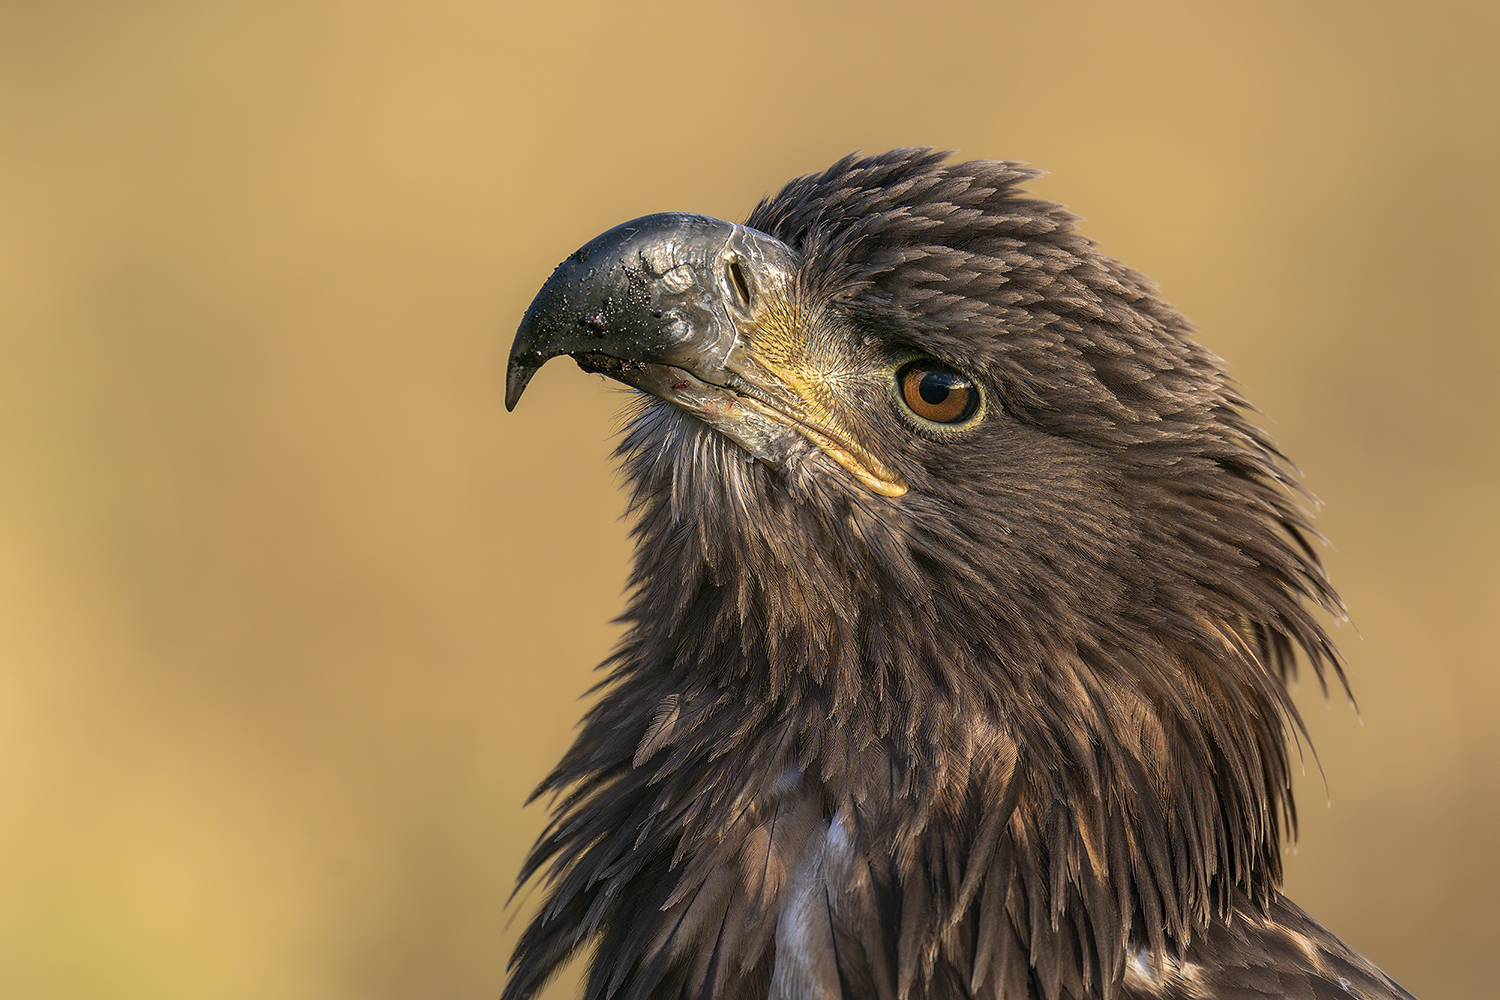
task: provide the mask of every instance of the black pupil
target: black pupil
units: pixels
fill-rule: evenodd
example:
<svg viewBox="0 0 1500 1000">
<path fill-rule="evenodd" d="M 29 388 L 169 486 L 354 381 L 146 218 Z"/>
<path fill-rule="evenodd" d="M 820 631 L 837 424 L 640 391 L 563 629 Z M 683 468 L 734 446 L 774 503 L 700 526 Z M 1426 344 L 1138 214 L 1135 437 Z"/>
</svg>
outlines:
<svg viewBox="0 0 1500 1000">
<path fill-rule="evenodd" d="M 918 392 L 924 402 L 933 405 L 939 405 L 946 401 L 951 391 L 956 387 L 958 380 L 950 374 L 937 372 L 928 372 L 923 377 L 919 385 Z"/>
</svg>

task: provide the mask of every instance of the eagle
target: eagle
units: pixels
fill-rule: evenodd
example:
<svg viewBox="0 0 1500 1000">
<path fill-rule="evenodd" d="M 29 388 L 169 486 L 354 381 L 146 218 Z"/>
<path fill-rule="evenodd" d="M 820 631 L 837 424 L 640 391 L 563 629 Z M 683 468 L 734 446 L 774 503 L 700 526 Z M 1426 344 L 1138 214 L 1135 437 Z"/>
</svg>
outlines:
<svg viewBox="0 0 1500 1000">
<path fill-rule="evenodd" d="M 849 156 L 759 202 L 743 225 L 680 212 L 646 216 L 604 232 L 558 266 L 524 315 L 509 358 L 506 403 L 512 409 L 539 367 L 560 355 L 636 390 L 617 455 L 627 481 L 635 554 L 622 639 L 574 745 L 535 793 L 554 796 L 554 814 L 520 873 L 545 885 L 545 899 L 515 949 L 504 1000 L 529 1000 L 570 956 L 591 950 L 587 1000 L 1144 1000 L 1148 998 L 1410 998 L 1408 994 L 1281 894 L 1281 840 L 1295 828 L 1288 743 L 1304 731 L 1285 684 L 1299 662 L 1343 680 L 1340 658 L 1319 619 L 1342 610 L 1317 556 L 1305 490 L 1235 384 L 1148 280 L 1097 250 L 1066 210 L 1022 190 L 1038 172 L 1014 161 L 955 162 L 932 148 Z"/>
</svg>

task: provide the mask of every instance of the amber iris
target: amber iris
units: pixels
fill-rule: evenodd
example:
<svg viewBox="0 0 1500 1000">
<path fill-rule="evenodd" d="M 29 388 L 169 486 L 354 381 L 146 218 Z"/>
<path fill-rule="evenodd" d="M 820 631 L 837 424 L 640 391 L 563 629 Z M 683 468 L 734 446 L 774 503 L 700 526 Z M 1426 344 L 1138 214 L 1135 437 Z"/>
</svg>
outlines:
<svg viewBox="0 0 1500 1000">
<path fill-rule="evenodd" d="M 962 422 L 972 416 L 978 407 L 980 397 L 978 389 L 970 379 L 963 375 L 930 362 L 917 361 L 909 363 L 900 369 L 897 376 L 901 397 L 908 408 L 919 417 L 939 424 L 952 424 Z"/>
</svg>

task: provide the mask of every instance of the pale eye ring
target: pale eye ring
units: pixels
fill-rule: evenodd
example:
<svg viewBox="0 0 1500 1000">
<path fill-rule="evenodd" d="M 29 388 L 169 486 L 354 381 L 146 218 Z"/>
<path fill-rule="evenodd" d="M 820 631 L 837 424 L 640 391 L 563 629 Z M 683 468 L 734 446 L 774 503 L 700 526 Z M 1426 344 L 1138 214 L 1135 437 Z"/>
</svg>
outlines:
<svg viewBox="0 0 1500 1000">
<path fill-rule="evenodd" d="M 961 373 L 929 359 L 920 359 L 905 364 L 896 371 L 895 376 L 898 395 L 902 402 L 915 416 L 934 423 L 948 425 L 961 423 L 974 416 L 980 405 L 980 391 L 971 379 Z"/>
</svg>

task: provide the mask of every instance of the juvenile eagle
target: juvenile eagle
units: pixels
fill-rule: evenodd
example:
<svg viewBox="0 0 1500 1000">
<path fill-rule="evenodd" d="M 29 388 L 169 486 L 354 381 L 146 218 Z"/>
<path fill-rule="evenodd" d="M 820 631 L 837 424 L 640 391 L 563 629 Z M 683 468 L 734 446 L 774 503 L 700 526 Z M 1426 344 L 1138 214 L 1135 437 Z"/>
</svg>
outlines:
<svg viewBox="0 0 1500 1000">
<path fill-rule="evenodd" d="M 1282 829 L 1294 822 L 1286 730 L 1301 725 L 1283 684 L 1299 653 L 1321 676 L 1340 663 L 1312 609 L 1340 610 L 1314 552 L 1299 489 L 1274 443 L 1247 418 L 1247 402 L 1146 279 L 1097 251 L 1062 208 L 1021 192 L 1032 171 L 1012 162 L 949 163 L 925 148 L 843 160 L 759 203 L 743 226 L 687 213 L 647 216 L 601 234 L 558 267 L 525 315 L 509 360 L 507 406 L 513 407 L 538 367 L 561 354 L 640 391 L 619 455 L 630 484 L 636 553 L 625 635 L 576 743 L 538 791 L 560 795 L 552 823 L 527 860 L 522 880 L 544 871 L 548 897 L 514 953 L 506 1000 L 531 998 L 566 958 L 592 945 L 589 1000 L 869 1000 L 1409 997 L 1280 893 Z"/>
</svg>

